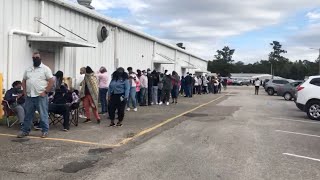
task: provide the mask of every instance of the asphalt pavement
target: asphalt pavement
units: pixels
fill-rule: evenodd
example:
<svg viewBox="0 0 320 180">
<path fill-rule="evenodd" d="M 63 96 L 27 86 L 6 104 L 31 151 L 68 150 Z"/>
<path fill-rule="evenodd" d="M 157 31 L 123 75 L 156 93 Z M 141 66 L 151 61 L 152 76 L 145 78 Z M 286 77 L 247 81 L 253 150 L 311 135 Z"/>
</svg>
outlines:
<svg viewBox="0 0 320 180">
<path fill-rule="evenodd" d="M 220 95 L 202 95 L 192 99 L 186 98 L 181 99 L 181 103 L 175 106 L 143 108 L 140 113 L 130 112 L 132 118 L 128 123 L 128 127 L 119 130 L 109 129 L 104 126 L 89 125 L 78 127 L 74 127 L 75 131 L 68 134 L 54 134 L 55 139 L 50 140 L 34 139 L 27 139 L 19 140 L 9 136 L 0 136 L 1 159 L 0 170 L 0 179 L 72 179 L 131 180 L 158 179 L 182 180 L 195 179 L 199 180 L 218 179 L 254 180 L 261 179 L 320 179 L 320 122 L 308 120 L 304 113 L 297 109 L 292 101 L 285 101 L 280 97 L 267 95 L 262 90 L 258 96 L 254 95 L 254 87 L 229 87 L 227 91 Z M 5 134 L 13 134 L 9 130 L 1 126 L 1 132 L 5 131 Z M 83 142 L 90 142 L 93 144 L 78 143 L 67 139 L 77 140 Z M 112 140 L 108 140 L 108 135 L 113 135 Z M 137 118 L 138 123 L 134 123 Z"/>
</svg>

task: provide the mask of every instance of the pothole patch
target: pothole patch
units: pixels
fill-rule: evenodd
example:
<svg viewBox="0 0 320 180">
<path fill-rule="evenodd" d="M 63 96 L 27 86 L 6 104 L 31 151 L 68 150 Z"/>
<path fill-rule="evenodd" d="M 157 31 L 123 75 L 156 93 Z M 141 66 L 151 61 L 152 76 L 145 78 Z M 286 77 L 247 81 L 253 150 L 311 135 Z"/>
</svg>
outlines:
<svg viewBox="0 0 320 180">
<path fill-rule="evenodd" d="M 183 116 L 190 117 L 207 117 L 208 115 L 208 114 L 194 113 L 188 113 Z"/>
</svg>

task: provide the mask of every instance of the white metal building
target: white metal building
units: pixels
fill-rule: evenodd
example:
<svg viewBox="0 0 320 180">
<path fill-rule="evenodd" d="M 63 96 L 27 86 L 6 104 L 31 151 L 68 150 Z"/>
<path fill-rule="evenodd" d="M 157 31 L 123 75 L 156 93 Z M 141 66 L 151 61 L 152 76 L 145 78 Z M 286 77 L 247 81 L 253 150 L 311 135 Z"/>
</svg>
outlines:
<svg viewBox="0 0 320 180">
<path fill-rule="evenodd" d="M 174 70 L 183 75 L 187 72 L 196 73 L 207 73 L 207 61 L 188 52 L 178 47 L 171 45 L 156 38 L 128 27 L 100 14 L 95 11 L 81 5 L 72 3 L 65 0 L 0 0 L 0 11 L 1 15 L 0 22 L 0 71 L 4 76 L 4 87 L 8 89 L 13 81 L 22 79 L 23 73 L 27 67 L 32 65 L 32 52 L 38 50 L 41 54 L 43 63 L 50 67 L 53 71 L 62 70 L 65 75 L 74 79 L 78 77 L 80 67 L 90 65 L 95 71 L 102 65 L 106 67 L 110 73 L 120 66 L 125 68 L 131 66 L 135 69 L 141 69 L 152 68 L 162 71 L 167 68 L 170 71 Z"/>
</svg>

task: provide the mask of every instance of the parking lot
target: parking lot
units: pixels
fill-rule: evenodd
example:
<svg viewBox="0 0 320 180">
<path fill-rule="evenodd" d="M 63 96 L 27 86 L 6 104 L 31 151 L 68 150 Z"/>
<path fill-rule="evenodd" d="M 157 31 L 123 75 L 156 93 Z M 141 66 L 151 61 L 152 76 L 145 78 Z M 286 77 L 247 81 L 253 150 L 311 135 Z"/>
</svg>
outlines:
<svg viewBox="0 0 320 180">
<path fill-rule="evenodd" d="M 108 128 L 106 121 L 99 125 L 94 123 L 88 124 L 82 124 L 78 127 L 73 126 L 70 132 L 60 132 L 59 127 L 52 127 L 50 138 L 45 140 L 36 138 L 18 139 L 14 137 L 18 129 L 9 129 L 3 126 L 0 127 L 0 146 L 1 150 L 0 179 L 122 179 L 320 179 L 319 165 L 320 161 L 320 122 L 308 120 L 306 114 L 297 109 L 294 103 L 277 96 L 269 96 L 261 90 L 259 96 L 254 95 L 253 86 L 247 87 L 229 87 L 227 91 L 219 95 L 203 95 L 190 99 L 181 98 L 180 102 L 175 106 L 155 106 L 140 109 L 138 113 L 131 112 L 127 114 L 125 126 L 120 128 Z M 38 135 L 39 132 L 32 132 L 34 136 Z"/>
</svg>

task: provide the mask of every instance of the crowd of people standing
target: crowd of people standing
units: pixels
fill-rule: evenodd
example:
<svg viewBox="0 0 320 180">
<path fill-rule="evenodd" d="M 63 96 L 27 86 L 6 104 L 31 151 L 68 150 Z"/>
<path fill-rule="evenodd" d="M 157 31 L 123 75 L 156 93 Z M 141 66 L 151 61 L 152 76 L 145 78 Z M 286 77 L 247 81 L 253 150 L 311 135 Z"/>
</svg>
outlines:
<svg viewBox="0 0 320 180">
<path fill-rule="evenodd" d="M 125 69 L 120 67 L 113 73 L 110 81 L 106 67 L 102 67 L 95 73 L 90 66 L 80 68 L 81 79 L 75 84 L 74 89 L 63 82 L 63 71 L 58 71 L 53 75 L 52 70 L 42 63 L 40 53 L 37 52 L 33 54 L 33 65 L 24 72 L 23 81 L 14 81 L 12 89 L 7 91 L 5 99 L 13 106 L 18 116 L 21 126 L 21 131 L 17 137 L 21 138 L 29 135 L 34 117 L 35 112 L 39 113 L 40 119 L 36 129 L 41 129 L 42 133 L 41 137 L 45 138 L 48 136 L 49 126 L 48 113 L 57 113 L 63 115 L 64 123 L 64 131 L 69 131 L 69 112 L 75 104 L 81 104 L 84 111 L 82 115 L 85 123 L 91 123 L 91 111 L 98 124 L 100 124 L 102 115 L 108 113 L 110 121 L 110 126 L 121 126 L 125 115 L 125 110 L 137 112 L 139 106 L 165 105 L 169 106 L 171 97 L 171 104 L 177 104 L 179 96 L 191 98 L 196 94 L 202 94 L 217 93 L 221 92 L 223 81 L 217 77 L 197 76 L 189 73 L 185 76 L 180 77 L 178 73 L 174 71 L 170 73 L 167 69 L 163 72 L 158 72 L 150 69 L 134 71 L 132 67 Z M 117 112 L 118 121 L 115 125 L 115 114 Z M 98 111 L 100 103 L 101 112 Z"/>
</svg>

